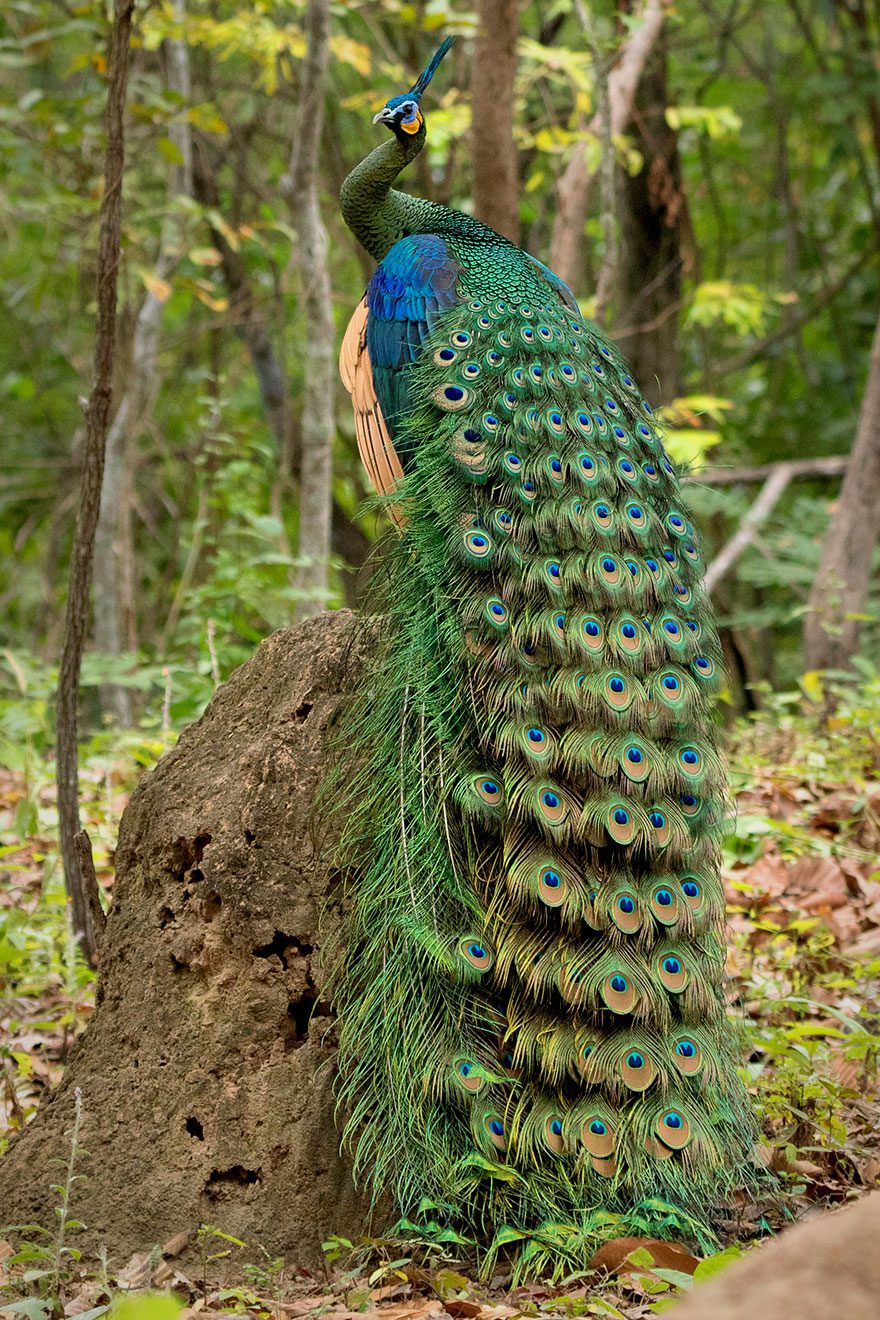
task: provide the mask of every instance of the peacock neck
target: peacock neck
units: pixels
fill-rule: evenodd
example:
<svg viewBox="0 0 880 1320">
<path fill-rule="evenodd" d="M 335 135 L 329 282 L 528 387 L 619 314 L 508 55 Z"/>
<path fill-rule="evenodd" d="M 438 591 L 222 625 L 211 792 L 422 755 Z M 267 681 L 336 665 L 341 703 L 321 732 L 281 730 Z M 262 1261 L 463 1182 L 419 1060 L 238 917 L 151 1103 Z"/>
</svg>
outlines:
<svg viewBox="0 0 880 1320">
<path fill-rule="evenodd" d="M 404 143 L 395 136 L 382 143 L 352 170 L 343 183 L 340 196 L 343 218 L 357 239 L 377 261 L 381 261 L 394 243 L 408 234 L 429 231 L 436 223 L 438 208 L 436 204 L 395 190 L 391 186 L 401 172 L 422 150 L 425 140 L 424 129 Z"/>
</svg>

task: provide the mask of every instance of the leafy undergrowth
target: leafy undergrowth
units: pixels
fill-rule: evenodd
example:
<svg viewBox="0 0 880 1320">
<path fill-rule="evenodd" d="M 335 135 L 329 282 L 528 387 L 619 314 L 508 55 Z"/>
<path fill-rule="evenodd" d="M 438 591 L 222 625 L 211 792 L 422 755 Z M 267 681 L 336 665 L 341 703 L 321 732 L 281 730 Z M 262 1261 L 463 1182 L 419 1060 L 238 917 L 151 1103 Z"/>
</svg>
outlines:
<svg viewBox="0 0 880 1320">
<path fill-rule="evenodd" d="M 758 1155 L 778 1176 L 782 1193 L 770 1215 L 770 1228 L 814 1206 L 848 1201 L 874 1185 L 880 1174 L 878 1051 L 880 1051 L 880 677 L 865 675 L 859 685 L 838 685 L 830 717 L 816 678 L 789 696 L 764 694 L 762 712 L 734 728 L 727 743 L 738 813 L 724 858 L 731 927 L 731 998 L 746 1027 L 751 1053 L 745 1066 L 763 1123 L 764 1143 Z M 454 1246 L 379 1241 L 326 1243 L 324 1270 L 311 1273 L 205 1225 L 126 1263 L 78 1257 L 76 1220 L 76 1161 L 58 1186 L 58 1225 L 29 1235 L 24 1248 L 0 1242 L 0 1315 L 95 1317 L 122 1305 L 119 1298 L 145 1288 L 165 1291 L 125 1298 L 126 1320 L 195 1320 L 203 1312 L 245 1312 L 274 1319 L 330 1315 L 336 1320 L 379 1312 L 382 1320 L 561 1314 L 639 1319 L 667 1309 L 676 1295 L 737 1257 L 742 1248 L 732 1246 L 700 1263 L 681 1247 L 621 1239 L 600 1249 L 593 1270 L 556 1282 L 521 1285 L 508 1267 L 481 1284 L 454 1258 Z M 88 1024 L 93 994 L 93 974 L 77 958 L 65 922 L 51 765 L 44 741 L 26 730 L 0 745 L 0 861 L 8 873 L 0 890 L 0 1139 L 5 1143 L 59 1079 L 74 1037 Z M 124 737 L 106 732 L 90 742 L 83 755 L 83 815 L 95 848 L 99 880 L 108 892 L 112 883 L 112 848 L 125 800 L 141 768 L 153 762 L 173 736 L 149 730 Z M 768 1228 L 767 1208 L 744 1201 L 738 1207 L 730 1238 L 750 1239 Z M 184 1271 L 176 1264 L 185 1247 L 196 1243 L 199 1264 Z"/>
</svg>

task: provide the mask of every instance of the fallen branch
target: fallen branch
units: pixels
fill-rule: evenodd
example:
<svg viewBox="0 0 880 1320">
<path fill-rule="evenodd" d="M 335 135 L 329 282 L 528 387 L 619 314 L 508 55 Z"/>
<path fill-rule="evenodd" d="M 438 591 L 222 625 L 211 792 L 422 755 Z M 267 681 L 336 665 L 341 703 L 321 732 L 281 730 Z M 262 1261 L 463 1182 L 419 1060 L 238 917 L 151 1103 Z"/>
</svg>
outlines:
<svg viewBox="0 0 880 1320">
<path fill-rule="evenodd" d="M 95 534 L 98 519 L 112 394 L 125 142 L 124 115 L 134 0 L 116 0 L 111 32 L 106 120 L 107 130 L 97 265 L 97 304 L 93 383 L 85 415 L 85 433 L 78 514 L 70 562 L 69 582 L 57 696 L 56 769 L 61 850 L 74 934 L 90 964 L 97 961 L 98 937 L 83 878 L 83 868 L 76 841 L 79 832 L 77 709 L 82 654 L 88 618 Z"/>
</svg>

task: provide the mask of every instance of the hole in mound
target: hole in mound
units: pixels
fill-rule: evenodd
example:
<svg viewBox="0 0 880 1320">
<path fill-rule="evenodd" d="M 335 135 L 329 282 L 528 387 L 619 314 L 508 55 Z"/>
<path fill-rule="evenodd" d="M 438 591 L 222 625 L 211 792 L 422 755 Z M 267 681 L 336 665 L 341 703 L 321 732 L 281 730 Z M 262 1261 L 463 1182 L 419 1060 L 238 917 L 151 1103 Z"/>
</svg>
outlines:
<svg viewBox="0 0 880 1320">
<path fill-rule="evenodd" d="M 295 723 L 304 723 L 313 709 L 313 703 L 304 700 L 296 710 L 294 714 Z"/>
<path fill-rule="evenodd" d="M 220 912 L 222 905 L 222 900 L 219 894 L 212 890 L 203 900 L 203 909 L 204 919 L 209 922 L 213 920 Z"/>
<path fill-rule="evenodd" d="M 248 1169 L 241 1165 L 236 1165 L 224 1170 L 213 1170 L 209 1176 L 205 1186 L 205 1192 L 211 1200 L 217 1200 L 232 1199 L 235 1195 L 235 1189 L 254 1185 L 260 1181 L 260 1170 Z"/>
<path fill-rule="evenodd" d="M 200 1141 L 204 1141 L 204 1131 L 202 1123 L 194 1116 L 189 1116 L 185 1122 L 185 1128 L 188 1133 Z"/>
</svg>

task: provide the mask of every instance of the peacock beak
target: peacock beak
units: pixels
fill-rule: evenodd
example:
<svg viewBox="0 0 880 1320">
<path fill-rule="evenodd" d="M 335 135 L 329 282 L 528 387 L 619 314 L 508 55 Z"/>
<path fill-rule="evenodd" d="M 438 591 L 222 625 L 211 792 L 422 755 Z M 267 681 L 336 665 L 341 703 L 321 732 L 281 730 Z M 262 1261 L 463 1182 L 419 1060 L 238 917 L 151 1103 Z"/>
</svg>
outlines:
<svg viewBox="0 0 880 1320">
<path fill-rule="evenodd" d="M 381 109 L 373 118 L 372 124 L 387 123 L 392 123 L 394 118 L 394 113 L 392 109 L 386 106 Z"/>
</svg>

